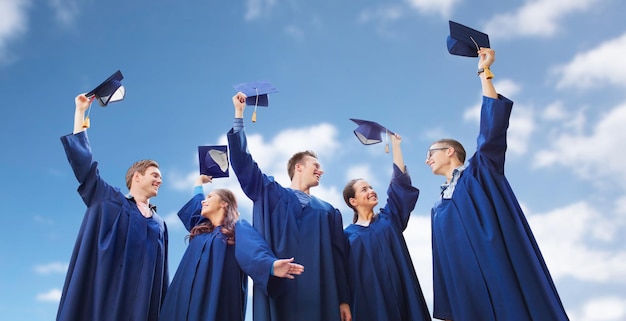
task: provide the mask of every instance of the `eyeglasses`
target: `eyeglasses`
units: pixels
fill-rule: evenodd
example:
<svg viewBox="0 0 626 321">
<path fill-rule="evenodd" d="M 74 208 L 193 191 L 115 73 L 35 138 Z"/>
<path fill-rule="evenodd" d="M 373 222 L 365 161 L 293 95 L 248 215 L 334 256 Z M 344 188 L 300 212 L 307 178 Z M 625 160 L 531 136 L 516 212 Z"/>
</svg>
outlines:
<svg viewBox="0 0 626 321">
<path fill-rule="evenodd" d="M 427 151 L 427 155 L 426 160 L 429 160 L 431 157 L 434 151 L 442 150 L 446 150 L 451 147 L 442 147 L 440 148 L 432 148 Z"/>
</svg>

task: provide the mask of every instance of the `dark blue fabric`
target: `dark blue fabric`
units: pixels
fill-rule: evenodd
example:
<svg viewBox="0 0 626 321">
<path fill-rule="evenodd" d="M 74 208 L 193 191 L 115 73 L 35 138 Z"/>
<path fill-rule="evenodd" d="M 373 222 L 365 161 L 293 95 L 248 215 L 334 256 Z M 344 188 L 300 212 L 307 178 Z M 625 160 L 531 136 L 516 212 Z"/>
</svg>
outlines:
<svg viewBox="0 0 626 321">
<path fill-rule="evenodd" d="M 401 320 L 406 321 L 422 321 L 431 319 L 403 234 L 416 203 L 419 195 L 419 190 L 411 185 L 411 180 L 408 172 L 402 173 L 398 167 L 394 164 L 393 175 L 387 193 L 388 197 L 387 203 L 369 226 L 351 224 L 344 231 L 350 244 L 349 267 L 350 284 L 352 297 L 351 308 L 353 321 Z"/>
<path fill-rule="evenodd" d="M 313 196 L 310 203 L 303 208 L 293 190 L 283 187 L 272 178 L 263 174 L 248 152 L 244 129 L 236 133 L 231 130 L 228 134 L 231 165 L 237 176 L 243 190 L 254 203 L 253 212 L 253 225 L 261 234 L 277 257 L 284 258 L 294 257 L 296 262 L 305 266 L 305 272 L 294 280 L 281 280 L 284 287 L 282 294 L 270 298 L 255 282 L 253 302 L 254 320 L 274 320 L 331 321 L 340 319 L 339 303 L 349 303 L 349 290 L 345 268 L 346 252 L 346 242 L 343 232 L 342 218 L 340 212 L 331 205 Z M 262 277 L 250 274 L 252 278 Z"/>
<path fill-rule="evenodd" d="M 212 232 L 196 235 L 189 243 L 168 290 L 161 312 L 159 321 L 183 321 L 244 320 L 245 316 L 247 293 L 247 275 L 240 269 L 235 257 L 235 246 L 227 244 L 225 235 L 221 233 L 221 227 L 217 226 Z M 178 213 L 180 219 L 188 231 L 206 220 L 201 214 L 201 203 L 204 198 L 204 194 L 197 194 L 184 205 Z"/>
<path fill-rule="evenodd" d="M 130 320 L 134 321 L 157 320 L 159 311 L 169 280 L 167 266 L 167 230 L 164 220 L 155 213 L 150 219 L 143 216 L 132 199 L 128 199 L 116 188 L 109 185 L 100 177 L 96 162 L 92 158 L 92 154 L 86 132 L 61 137 L 69 162 L 79 183 L 78 192 L 87 206 L 87 210 L 80 228 L 69 266 L 57 315 L 58 321 L 111 320 Z"/>
<path fill-rule="evenodd" d="M 241 220 L 237 222 L 236 235 L 236 257 L 239 264 L 244 272 L 253 277 L 254 285 L 263 291 L 266 295 L 275 296 L 283 291 L 283 282 L 288 282 L 288 280 L 279 278 L 272 276 L 273 263 L 277 259 L 273 254 L 267 243 L 259 233 L 250 223 L 245 220 Z"/>
<path fill-rule="evenodd" d="M 434 292 L 434 318 L 462 321 L 555 320 L 568 320 L 556 289 L 528 223 L 504 174 L 507 129 L 513 102 L 500 95 L 499 99 L 483 98 L 479 135 L 477 141 L 477 150 L 459 179 L 451 199 L 441 199 L 432 210 L 432 232 Z"/>
</svg>

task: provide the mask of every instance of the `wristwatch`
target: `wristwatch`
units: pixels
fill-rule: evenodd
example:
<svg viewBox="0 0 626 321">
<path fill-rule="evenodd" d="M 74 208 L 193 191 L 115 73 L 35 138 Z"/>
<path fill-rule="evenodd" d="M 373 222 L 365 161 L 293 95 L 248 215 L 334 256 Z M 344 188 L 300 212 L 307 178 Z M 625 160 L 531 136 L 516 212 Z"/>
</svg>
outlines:
<svg viewBox="0 0 626 321">
<path fill-rule="evenodd" d="M 485 72 L 486 76 L 487 79 L 491 79 L 495 76 L 494 75 L 489 68 L 479 68 L 477 71 L 477 73 L 478 77 L 481 73 Z"/>
</svg>

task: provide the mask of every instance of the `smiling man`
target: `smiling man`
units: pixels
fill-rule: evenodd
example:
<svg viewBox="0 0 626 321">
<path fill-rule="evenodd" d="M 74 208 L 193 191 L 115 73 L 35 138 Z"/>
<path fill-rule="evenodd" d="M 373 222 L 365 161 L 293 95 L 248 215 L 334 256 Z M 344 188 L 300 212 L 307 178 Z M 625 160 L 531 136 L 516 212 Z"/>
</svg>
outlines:
<svg viewBox="0 0 626 321">
<path fill-rule="evenodd" d="M 57 321 L 82 320 L 104 321 L 117 320 L 149 321 L 156 320 L 169 282 L 167 266 L 167 230 L 164 220 L 156 214 L 156 207 L 149 202 L 151 198 L 157 196 L 162 180 L 158 164 L 151 160 L 138 161 L 129 168 L 125 179 L 130 194 L 125 195 L 117 188 L 111 186 L 101 178 L 97 163 L 93 159 L 91 149 L 83 123 L 84 114 L 92 101 L 82 93 L 75 100 L 76 105 L 73 134 L 61 137 L 68 160 L 80 185 L 78 191 L 87 208 L 74 248 L 68 270 L 57 315 Z"/>
<path fill-rule="evenodd" d="M 294 258 L 296 262 L 306 267 L 306 271 L 294 280 L 285 280 L 272 277 L 268 283 L 268 289 L 261 289 L 256 282 L 254 286 L 253 305 L 254 320 L 272 321 L 289 320 L 312 321 L 324 320 L 328 321 L 351 320 L 349 305 L 349 287 L 345 268 L 346 248 L 341 213 L 330 204 L 310 194 L 310 189 L 319 185 L 320 179 L 324 172 L 314 152 L 307 151 L 296 153 L 288 162 L 288 173 L 292 183 L 289 188 L 283 187 L 271 177 L 264 175 L 248 151 L 247 141 L 243 125 L 243 115 L 247 97 L 240 92 L 232 98 L 235 109 L 234 127 L 227 134 L 230 149 L 231 163 L 243 190 L 253 202 L 253 225 L 263 236 L 277 257 Z M 252 275 L 252 279 L 261 278 L 266 275 Z M 265 293 L 276 293 L 269 296 Z"/>
<path fill-rule="evenodd" d="M 506 138 L 513 102 L 497 93 L 492 83 L 489 69 L 495 58 L 495 52 L 488 48 L 479 48 L 478 72 L 482 85 L 483 99 L 476 152 L 465 167 L 466 152 L 459 142 L 449 139 L 440 140 L 431 145 L 427 153 L 426 163 L 435 175 L 446 176 L 446 182 L 442 186 L 441 197 L 431 211 L 432 231 L 434 318 L 457 321 L 568 320 L 553 282 L 531 230 L 504 173 L 505 154 L 507 146 Z"/>
</svg>

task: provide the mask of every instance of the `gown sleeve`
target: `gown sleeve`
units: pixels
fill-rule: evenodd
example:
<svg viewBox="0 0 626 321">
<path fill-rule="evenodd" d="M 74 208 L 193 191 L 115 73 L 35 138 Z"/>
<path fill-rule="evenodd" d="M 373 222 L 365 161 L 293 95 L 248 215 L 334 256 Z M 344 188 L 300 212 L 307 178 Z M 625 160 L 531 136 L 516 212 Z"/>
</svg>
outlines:
<svg viewBox="0 0 626 321">
<path fill-rule="evenodd" d="M 185 227 L 189 232 L 195 226 L 202 221 L 207 220 L 201 215 L 201 211 L 202 205 L 201 203 L 204 199 L 204 195 L 201 193 L 197 193 L 177 212 L 178 216 Z"/>
<path fill-rule="evenodd" d="M 85 204 L 89 207 L 103 200 L 111 198 L 113 193 L 119 192 L 103 180 L 100 175 L 97 162 L 93 160 L 92 152 L 86 131 L 78 133 L 62 136 L 61 140 L 71 167 L 79 183 L 78 191 Z"/>
<path fill-rule="evenodd" d="M 507 148 L 507 130 L 509 126 L 509 121 L 513 103 L 512 101 L 503 96 L 499 95 L 498 99 L 495 99 L 483 96 L 480 121 L 480 131 L 477 140 L 477 149 L 476 156 L 481 157 L 481 161 L 489 166 L 498 173 L 504 174 L 505 153 Z"/>
<path fill-rule="evenodd" d="M 236 243 L 235 241 L 235 255 L 241 269 L 253 279 L 255 286 L 261 289 L 267 296 L 278 296 L 282 291 L 282 283 L 286 280 L 270 275 L 273 264 L 277 259 L 267 243 L 256 229 L 245 220 L 238 220 L 235 230 Z"/>
<path fill-rule="evenodd" d="M 403 173 L 395 163 L 393 166 L 393 175 L 389 186 L 387 192 L 388 199 L 385 207 L 381 211 L 381 215 L 388 215 L 389 218 L 400 231 L 404 231 L 407 227 L 411 212 L 413 211 L 419 196 L 419 189 L 418 189 L 411 185 L 411 179 L 408 170 Z"/>
</svg>

